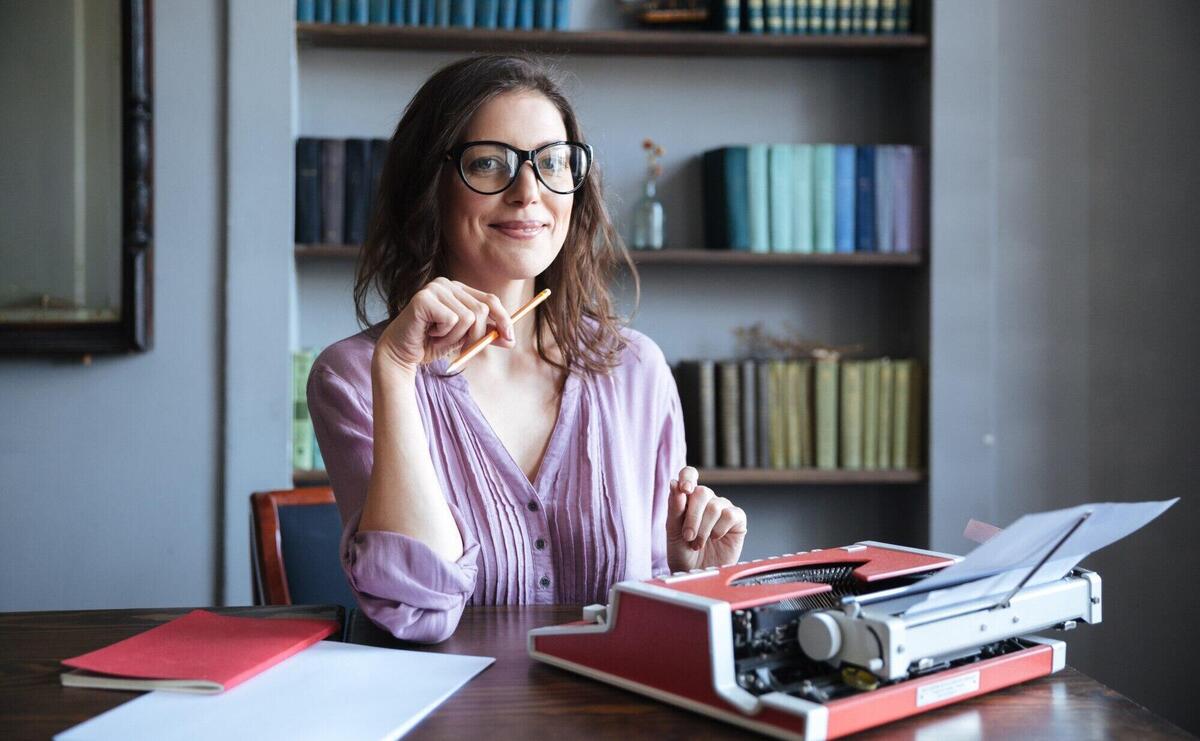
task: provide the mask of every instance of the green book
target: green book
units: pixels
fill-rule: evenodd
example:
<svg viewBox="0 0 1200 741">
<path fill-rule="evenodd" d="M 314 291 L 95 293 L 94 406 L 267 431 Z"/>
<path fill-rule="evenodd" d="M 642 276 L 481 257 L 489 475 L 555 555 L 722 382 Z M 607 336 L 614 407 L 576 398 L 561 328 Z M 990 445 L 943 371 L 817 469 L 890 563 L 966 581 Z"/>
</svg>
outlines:
<svg viewBox="0 0 1200 741">
<path fill-rule="evenodd" d="M 871 360 L 863 362 L 863 433 L 862 437 L 863 457 L 863 468 L 867 470 L 875 470 L 879 469 L 878 444 L 880 366 L 880 360 Z"/>
<path fill-rule="evenodd" d="M 314 469 L 314 453 L 315 441 L 307 403 L 306 390 L 308 377 L 315 359 L 315 353 L 310 350 L 300 350 L 293 353 L 293 377 L 292 394 L 293 416 L 292 441 L 292 465 L 294 469 L 309 470 Z"/>
<path fill-rule="evenodd" d="M 879 359 L 879 395 L 878 438 L 878 468 L 883 469 L 892 469 L 892 425 L 894 374 L 891 360 L 887 357 Z"/>
<path fill-rule="evenodd" d="M 803 386 L 803 372 L 799 361 L 791 360 L 785 363 L 786 375 L 785 384 L 786 388 L 787 408 L 786 416 L 787 422 L 787 455 L 788 468 L 796 469 L 804 466 L 802 423 Z"/>
<path fill-rule="evenodd" d="M 838 358 L 837 354 L 830 354 L 817 359 L 814 365 L 815 378 L 814 389 L 816 466 L 822 469 L 836 469 L 838 462 L 838 387 L 839 381 Z"/>
<path fill-rule="evenodd" d="M 835 249 L 835 146 L 831 144 L 813 145 L 813 198 L 814 248 L 817 253 L 833 253 Z"/>
<path fill-rule="evenodd" d="M 749 145 L 747 166 L 749 221 L 749 243 L 751 252 L 765 253 L 770 251 L 770 187 L 768 145 L 762 144 Z"/>
<path fill-rule="evenodd" d="M 740 383 L 740 364 L 735 361 L 716 362 L 717 431 L 718 465 L 727 468 L 742 468 L 741 414 Z"/>
<path fill-rule="evenodd" d="M 793 396 L 796 400 L 800 443 L 800 467 L 814 467 L 812 392 L 812 373 L 813 369 L 811 361 L 802 360 L 796 362 L 797 371 L 793 380 Z"/>
<path fill-rule="evenodd" d="M 862 466 L 863 404 L 863 374 L 861 361 L 843 361 L 841 368 L 841 392 L 840 396 L 841 418 L 840 436 L 841 450 L 841 468 L 848 470 L 860 470 Z"/>
<path fill-rule="evenodd" d="M 792 242 L 796 253 L 812 253 L 814 249 L 813 204 L 813 145 L 800 144 L 793 147 L 792 158 L 793 169 L 792 186 Z"/>
<path fill-rule="evenodd" d="M 770 251 L 777 253 L 794 253 L 793 222 L 793 150 L 790 144 L 771 144 L 769 148 L 769 189 Z"/>
<path fill-rule="evenodd" d="M 771 467 L 775 469 L 783 469 L 787 467 L 786 431 L 785 412 L 788 405 L 784 390 L 786 373 L 784 362 L 772 359 L 769 363 L 769 381 L 768 394 L 771 401 L 770 422 L 770 434 L 769 443 Z"/>
<path fill-rule="evenodd" d="M 912 396 L 913 360 L 898 360 L 893 363 L 894 373 L 892 453 L 893 469 L 907 469 L 910 456 L 909 445 L 910 419 Z"/>
</svg>

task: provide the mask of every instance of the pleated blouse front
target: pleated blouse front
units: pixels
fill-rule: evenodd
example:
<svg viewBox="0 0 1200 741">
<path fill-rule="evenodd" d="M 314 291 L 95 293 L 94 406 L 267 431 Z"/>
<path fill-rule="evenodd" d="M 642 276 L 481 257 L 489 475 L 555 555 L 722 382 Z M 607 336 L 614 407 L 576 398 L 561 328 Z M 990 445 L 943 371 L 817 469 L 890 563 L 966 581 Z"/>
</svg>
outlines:
<svg viewBox="0 0 1200 741">
<path fill-rule="evenodd" d="M 416 391 L 435 471 L 463 537 L 464 553 L 456 563 L 447 562 L 417 539 L 390 532 L 357 530 L 370 473 L 372 429 L 370 367 L 375 342 L 365 332 L 332 345 L 318 359 L 309 380 L 308 401 L 317 437 L 343 519 L 342 560 L 362 609 L 376 622 L 402 639 L 437 641 L 451 635 L 465 604 L 588 603 L 607 601 L 608 588 L 621 579 L 647 577 L 666 570 L 665 527 L 667 483 L 684 464 L 683 428 L 677 391 L 661 351 L 645 336 L 627 329 L 628 345 L 617 368 L 608 375 L 567 374 L 558 414 L 535 480 L 531 482 L 500 441 L 472 395 L 496 391 L 471 388 L 465 376 L 445 376 L 445 360 L 428 365 L 417 377 Z"/>
</svg>

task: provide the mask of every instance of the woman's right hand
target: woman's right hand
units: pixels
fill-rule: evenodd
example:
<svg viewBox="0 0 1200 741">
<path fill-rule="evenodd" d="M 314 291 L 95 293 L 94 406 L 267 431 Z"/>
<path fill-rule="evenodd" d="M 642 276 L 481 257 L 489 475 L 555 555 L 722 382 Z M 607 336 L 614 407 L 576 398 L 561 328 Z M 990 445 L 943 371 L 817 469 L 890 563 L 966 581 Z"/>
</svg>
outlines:
<svg viewBox="0 0 1200 741">
<path fill-rule="evenodd" d="M 501 336 L 492 344 L 510 349 L 515 345 L 510 314 L 496 296 L 443 277 L 438 277 L 417 292 L 397 317 L 389 323 L 377 343 L 373 362 L 377 371 L 398 371 L 415 376 L 418 367 L 478 339 L 494 328 Z"/>
</svg>

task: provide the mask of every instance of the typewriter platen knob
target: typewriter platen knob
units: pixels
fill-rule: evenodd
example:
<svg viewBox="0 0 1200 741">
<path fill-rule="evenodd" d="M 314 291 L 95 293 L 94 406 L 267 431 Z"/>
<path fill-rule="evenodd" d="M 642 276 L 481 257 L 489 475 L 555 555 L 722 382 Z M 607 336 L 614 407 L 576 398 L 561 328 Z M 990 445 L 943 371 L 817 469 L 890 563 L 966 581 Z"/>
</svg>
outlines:
<svg viewBox="0 0 1200 741">
<path fill-rule="evenodd" d="M 842 637 L 840 628 L 835 618 L 827 612 L 811 612 L 801 619 L 797 630 L 799 643 L 805 654 L 812 659 L 820 661 L 827 661 L 837 656 L 841 649 L 842 643 Z"/>
</svg>

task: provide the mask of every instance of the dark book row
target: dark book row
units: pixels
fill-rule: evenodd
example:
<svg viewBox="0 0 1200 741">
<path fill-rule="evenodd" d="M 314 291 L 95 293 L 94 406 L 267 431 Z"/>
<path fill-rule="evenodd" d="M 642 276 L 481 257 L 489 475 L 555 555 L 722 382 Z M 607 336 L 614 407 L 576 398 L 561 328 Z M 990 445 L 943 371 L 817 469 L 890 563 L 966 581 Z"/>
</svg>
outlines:
<svg viewBox="0 0 1200 741">
<path fill-rule="evenodd" d="M 796 144 L 754 144 L 742 146 L 729 146 L 704 152 L 702 165 L 706 248 L 767 253 L 852 253 L 857 252 L 908 253 L 918 251 L 924 241 L 924 160 L 921 149 L 907 145 Z"/>
<path fill-rule="evenodd" d="M 300 244 L 344 244 L 356 246 L 365 242 L 371 208 L 387 151 L 388 140 L 359 138 L 337 139 L 300 137 L 296 146 L 295 243 Z"/>
<path fill-rule="evenodd" d="M 562 30 L 568 27 L 570 7 L 569 0 L 296 0 L 296 18 L 297 22 L 334 24 L 481 28 L 487 29 Z"/>
<path fill-rule="evenodd" d="M 724 0 L 720 4 L 725 31 L 763 34 L 856 35 L 877 35 L 906 34 L 912 31 L 912 0 Z"/>
<path fill-rule="evenodd" d="M 812 359 L 768 360 L 692 360 L 679 362 L 674 369 L 682 406 L 689 463 L 701 467 L 781 469 L 912 470 L 920 469 L 923 419 L 922 369 L 917 360 L 882 358 L 863 360 L 843 359 L 832 353 Z"/>
</svg>

